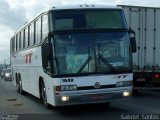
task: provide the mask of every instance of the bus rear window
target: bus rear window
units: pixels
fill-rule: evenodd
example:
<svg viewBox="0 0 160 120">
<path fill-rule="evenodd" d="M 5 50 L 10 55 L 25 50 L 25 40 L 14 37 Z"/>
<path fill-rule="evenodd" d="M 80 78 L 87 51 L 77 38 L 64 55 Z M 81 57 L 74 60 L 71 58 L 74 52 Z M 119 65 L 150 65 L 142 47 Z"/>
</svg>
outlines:
<svg viewBox="0 0 160 120">
<path fill-rule="evenodd" d="M 90 29 L 126 29 L 125 19 L 124 21 L 124 19 L 122 10 L 65 10 L 66 11 L 62 10 L 58 11 L 54 11 L 52 12 L 53 30 L 65 30 Z"/>
</svg>

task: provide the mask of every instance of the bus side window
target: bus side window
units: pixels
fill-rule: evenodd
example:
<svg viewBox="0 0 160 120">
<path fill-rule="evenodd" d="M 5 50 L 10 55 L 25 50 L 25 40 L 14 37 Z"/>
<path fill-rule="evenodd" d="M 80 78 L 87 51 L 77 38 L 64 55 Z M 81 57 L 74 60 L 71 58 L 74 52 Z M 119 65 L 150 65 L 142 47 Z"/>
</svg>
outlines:
<svg viewBox="0 0 160 120">
<path fill-rule="evenodd" d="M 14 52 L 15 46 L 15 37 L 13 37 L 12 41 L 11 39 L 12 43 L 11 41 L 12 45 L 12 52 Z"/>
<path fill-rule="evenodd" d="M 24 38 L 23 34 L 24 34 L 22 29 L 21 34 L 21 49 L 23 49 L 23 41 L 24 39 L 23 36 Z"/>
<path fill-rule="evenodd" d="M 34 25 L 33 32 L 33 46 L 36 42 L 36 21 L 34 21 Z"/>
<path fill-rule="evenodd" d="M 36 35 L 35 39 L 36 37 L 36 44 L 40 43 L 41 41 L 41 30 L 42 32 L 41 27 L 41 18 L 39 18 L 36 22 L 36 29 L 35 27 L 36 31 L 35 33 Z"/>
<path fill-rule="evenodd" d="M 34 24 L 33 23 L 28 27 L 30 28 L 29 31 L 29 46 L 33 46 L 33 43 L 34 39 L 33 41 L 34 37 Z"/>
<path fill-rule="evenodd" d="M 13 45 L 12 47 L 13 42 L 13 38 L 11 38 L 10 41 L 10 53 L 14 52 L 13 51 Z M 1 70 L 0 72 L 1 74 Z"/>
<path fill-rule="evenodd" d="M 26 27 L 25 32 L 25 48 L 29 47 L 28 46 L 28 27 Z"/>
<path fill-rule="evenodd" d="M 25 28 L 23 31 L 23 50 L 25 47 Z"/>
<path fill-rule="evenodd" d="M 18 43 L 19 47 L 19 50 L 21 50 L 21 31 L 19 34 L 19 45 Z"/>
<path fill-rule="evenodd" d="M 47 15 L 43 15 L 42 18 L 42 40 L 44 41 L 46 38 L 48 34 L 48 16 Z"/>
<path fill-rule="evenodd" d="M 30 42 L 31 37 L 30 39 L 31 35 L 30 37 L 31 33 L 31 25 L 29 25 L 28 28 L 28 47 L 32 46 L 31 45 L 31 40 Z"/>
<path fill-rule="evenodd" d="M 16 36 L 16 51 L 18 51 L 18 33 Z"/>
<path fill-rule="evenodd" d="M 42 46 L 42 61 L 43 69 L 48 72 L 51 73 L 51 64 L 50 66 L 51 60 L 51 55 L 50 52 L 48 39 Z"/>
</svg>

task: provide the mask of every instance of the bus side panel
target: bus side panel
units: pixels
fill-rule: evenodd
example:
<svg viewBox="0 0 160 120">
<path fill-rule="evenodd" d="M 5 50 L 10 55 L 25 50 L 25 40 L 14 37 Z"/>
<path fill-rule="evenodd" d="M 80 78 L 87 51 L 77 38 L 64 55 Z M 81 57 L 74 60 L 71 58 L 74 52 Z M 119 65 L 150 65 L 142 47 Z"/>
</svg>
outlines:
<svg viewBox="0 0 160 120">
<path fill-rule="evenodd" d="M 41 47 L 35 47 L 37 48 L 33 48 L 29 50 L 26 50 L 23 54 L 25 57 L 24 70 L 21 71 L 24 71 L 24 81 L 28 81 L 27 82 L 26 84 L 23 85 L 27 87 L 27 85 L 30 87 L 28 92 L 35 96 L 39 97 L 40 96 L 39 93 L 39 76 L 43 76 L 42 62 L 41 57 Z"/>
<path fill-rule="evenodd" d="M 11 58 L 12 66 L 13 71 L 14 85 L 16 85 L 16 80 L 15 82 L 16 74 L 21 76 L 23 90 L 29 93 L 30 93 L 35 96 L 39 97 L 39 85 L 38 80 L 39 82 L 39 76 L 42 75 L 43 77 L 43 72 L 41 58 L 41 49 L 40 47 L 36 47 L 28 50 L 20 51 L 19 52 L 14 54 Z"/>
<path fill-rule="evenodd" d="M 52 78 L 47 74 L 43 71 L 42 64 L 41 46 L 27 50 L 21 51 L 18 52 L 20 53 L 16 53 L 13 55 L 11 55 L 12 71 L 13 83 L 16 87 L 16 74 L 19 74 L 21 77 L 22 82 L 23 90 L 39 98 L 40 98 L 39 83 L 39 77 L 42 77 L 46 88 L 47 97 L 48 103 L 52 104 L 50 105 L 55 105 L 54 94 L 55 90 L 55 86 L 60 86 L 60 79 L 56 78 Z M 29 57 L 26 56 L 30 54 L 31 54 L 31 62 Z"/>
<path fill-rule="evenodd" d="M 60 78 L 52 78 L 48 75 L 46 74 L 44 78 L 45 85 L 46 87 L 47 101 L 48 103 L 54 106 L 55 106 L 55 100 L 56 102 L 55 95 L 55 91 L 56 93 L 55 88 L 56 86 L 60 86 Z"/>
</svg>

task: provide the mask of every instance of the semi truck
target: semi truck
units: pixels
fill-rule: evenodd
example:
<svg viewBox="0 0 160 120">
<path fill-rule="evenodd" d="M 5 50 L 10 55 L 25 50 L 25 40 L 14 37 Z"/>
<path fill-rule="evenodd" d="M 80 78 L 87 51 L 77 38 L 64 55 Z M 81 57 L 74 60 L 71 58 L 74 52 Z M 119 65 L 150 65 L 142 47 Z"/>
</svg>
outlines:
<svg viewBox="0 0 160 120">
<path fill-rule="evenodd" d="M 136 34 L 137 52 L 133 53 L 133 78 L 134 76 L 133 83 L 133 87 L 135 90 L 143 87 L 144 88 L 151 88 L 158 89 L 158 88 L 160 85 L 160 8 L 156 7 L 135 6 L 126 5 L 119 5 L 117 6 L 121 6 L 124 10 L 129 29 L 133 29 L 134 30 Z"/>
</svg>

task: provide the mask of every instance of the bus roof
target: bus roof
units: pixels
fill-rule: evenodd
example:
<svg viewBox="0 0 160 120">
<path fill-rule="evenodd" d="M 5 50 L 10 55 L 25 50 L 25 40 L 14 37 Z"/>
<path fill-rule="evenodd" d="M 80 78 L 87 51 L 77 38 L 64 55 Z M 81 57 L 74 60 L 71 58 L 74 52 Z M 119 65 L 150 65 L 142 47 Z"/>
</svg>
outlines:
<svg viewBox="0 0 160 120">
<path fill-rule="evenodd" d="M 26 26 L 29 25 L 30 22 L 35 20 L 36 18 L 44 13 L 46 13 L 53 10 L 65 10 L 80 9 L 123 9 L 119 6 L 114 5 L 116 6 L 113 5 L 102 5 L 88 4 L 79 4 L 75 5 L 60 5 L 54 6 L 50 8 L 47 8 L 43 10 L 33 17 L 26 22 L 21 28 L 16 31 L 14 35 L 16 34 Z"/>
<path fill-rule="evenodd" d="M 71 9 L 69 10 L 76 9 L 123 9 L 121 7 L 114 5 L 116 6 L 112 5 L 98 5 L 90 4 L 86 4 L 80 5 L 82 4 L 79 4 L 75 5 L 60 5 L 54 6 L 50 8 L 48 8 L 44 10 L 43 10 L 32 19 L 32 20 L 39 16 L 40 15 L 44 13 L 48 12 L 52 10 L 67 10 Z"/>
<path fill-rule="evenodd" d="M 57 6 L 59 5 L 52 7 L 52 10 L 59 9 L 95 9 L 93 8 L 97 9 L 96 8 L 102 9 L 106 8 L 104 9 L 115 9 L 120 8 L 115 5 L 102 5 L 88 4 L 78 4 L 76 5 L 61 5 Z"/>
</svg>

